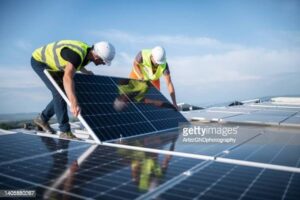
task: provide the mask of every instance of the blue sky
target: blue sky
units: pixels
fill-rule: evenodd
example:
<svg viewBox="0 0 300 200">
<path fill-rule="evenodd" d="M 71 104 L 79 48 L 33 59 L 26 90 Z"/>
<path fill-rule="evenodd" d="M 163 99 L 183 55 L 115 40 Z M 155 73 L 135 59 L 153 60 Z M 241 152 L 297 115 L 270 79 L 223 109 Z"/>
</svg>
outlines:
<svg viewBox="0 0 300 200">
<path fill-rule="evenodd" d="M 1 58 L 0 63 L 0 113 L 33 112 L 41 111 L 51 98 L 50 93 L 31 69 L 30 62 L 31 53 L 34 49 L 50 42 L 62 39 L 72 39 L 81 40 L 91 44 L 98 41 L 107 40 L 113 43 L 117 50 L 116 58 L 111 67 L 96 67 L 91 64 L 88 68 L 100 74 L 127 77 L 130 71 L 135 54 L 142 48 L 151 48 L 157 45 L 163 45 L 167 51 L 167 58 L 170 65 L 172 77 L 176 90 L 178 102 L 186 102 L 200 105 L 272 95 L 300 94 L 300 1 L 290 0 L 214 1 L 194 1 L 190 0 L 184 1 L 173 0 L 155 1 L 117 1 L 59 0 L 43 1 L 0 0 L 0 43 L 2 47 L 0 51 Z M 168 98 L 168 93 L 162 79 L 162 91 Z"/>
</svg>

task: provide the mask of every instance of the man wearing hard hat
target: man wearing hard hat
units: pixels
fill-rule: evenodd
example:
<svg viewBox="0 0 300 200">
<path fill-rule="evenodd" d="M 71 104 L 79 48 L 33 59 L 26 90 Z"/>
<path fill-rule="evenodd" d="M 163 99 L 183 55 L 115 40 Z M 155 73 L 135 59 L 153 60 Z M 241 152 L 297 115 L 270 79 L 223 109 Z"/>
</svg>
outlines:
<svg viewBox="0 0 300 200">
<path fill-rule="evenodd" d="M 96 65 L 110 65 L 115 55 L 115 49 L 113 45 L 105 41 L 96 43 L 91 47 L 84 42 L 72 40 L 62 40 L 44 46 L 37 49 L 32 53 L 31 64 L 33 69 L 38 75 L 52 93 L 53 99 L 42 112 L 34 121 L 37 126 L 50 133 L 54 134 L 55 132 L 49 125 L 48 121 L 55 113 L 59 126 L 61 138 L 67 138 L 71 139 L 76 137 L 72 133 L 70 127 L 66 103 L 44 73 L 44 69 L 49 69 L 53 71 L 64 71 L 63 82 L 64 88 L 71 105 L 71 111 L 74 116 L 78 116 L 80 112 L 80 108 L 78 104 L 74 89 L 74 84 L 73 77 L 76 71 L 80 71 L 87 74 L 94 74 L 85 68 L 85 66 L 92 62 Z"/>
<path fill-rule="evenodd" d="M 171 78 L 170 74 L 170 70 L 167 62 L 166 61 L 166 53 L 163 47 L 159 46 L 158 46 L 151 49 L 144 49 L 139 52 L 134 60 L 133 69 L 131 72 L 129 77 L 133 79 L 137 79 L 142 80 L 151 81 L 154 86 L 159 90 L 160 90 L 160 78 L 163 74 L 164 75 L 171 98 L 174 106 L 177 110 L 177 107 L 175 91 Z"/>
</svg>

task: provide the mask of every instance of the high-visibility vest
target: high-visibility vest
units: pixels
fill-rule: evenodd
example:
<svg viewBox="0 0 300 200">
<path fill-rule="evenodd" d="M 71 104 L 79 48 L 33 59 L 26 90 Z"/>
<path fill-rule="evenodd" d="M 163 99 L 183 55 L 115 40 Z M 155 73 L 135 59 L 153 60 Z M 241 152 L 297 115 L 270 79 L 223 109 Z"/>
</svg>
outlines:
<svg viewBox="0 0 300 200">
<path fill-rule="evenodd" d="M 131 80 L 127 83 L 129 84 L 120 85 L 118 86 L 119 92 L 119 94 L 124 94 L 128 96 L 133 100 L 137 102 L 139 102 L 143 100 L 145 96 L 145 95 L 148 91 L 149 87 L 146 82 L 134 80 Z"/>
<path fill-rule="evenodd" d="M 32 55 L 34 59 L 40 62 L 47 64 L 52 70 L 57 71 L 63 71 L 68 61 L 64 60 L 62 56 L 61 55 L 61 50 L 66 47 L 72 50 L 77 53 L 80 57 L 81 58 L 81 62 L 79 66 L 78 66 L 76 70 L 81 70 L 83 66 L 82 65 L 87 54 L 87 51 L 89 47 L 87 44 L 79 41 L 71 40 L 59 40 L 61 41 L 51 43 L 35 50 Z"/>
<path fill-rule="evenodd" d="M 143 79 L 145 80 L 149 80 L 154 81 L 152 80 L 157 80 L 162 76 L 164 71 L 166 68 L 166 63 L 164 64 L 158 65 L 157 69 L 156 70 L 155 74 L 153 74 L 153 67 L 151 61 L 151 49 L 145 49 L 141 51 L 142 55 L 143 62 L 140 64 L 139 65 L 140 68 L 143 75 Z"/>
</svg>

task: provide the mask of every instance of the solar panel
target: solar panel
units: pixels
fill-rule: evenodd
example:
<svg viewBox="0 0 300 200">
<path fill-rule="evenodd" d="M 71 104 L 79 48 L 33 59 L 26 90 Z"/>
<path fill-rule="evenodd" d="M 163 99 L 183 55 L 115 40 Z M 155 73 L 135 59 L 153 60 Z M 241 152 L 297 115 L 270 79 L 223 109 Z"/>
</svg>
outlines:
<svg viewBox="0 0 300 200">
<path fill-rule="evenodd" d="M 289 129 L 289 132 L 279 129 L 270 128 L 268 129 L 264 129 L 264 132 L 260 135 L 252 140 L 244 144 L 237 149 L 230 152 L 229 154 L 225 155 L 226 158 L 230 158 L 242 160 L 246 160 L 265 163 L 270 163 L 274 164 L 294 167 L 297 166 L 298 159 L 300 158 L 300 135 L 298 129 Z M 276 155 L 276 159 L 272 160 L 272 156 Z"/>
<path fill-rule="evenodd" d="M 210 165 L 189 177 L 175 186 L 159 194 L 151 194 L 158 199 L 300 199 L 300 191 L 297 189 L 300 185 L 300 174 L 263 169 L 240 166 L 216 163 Z"/>
<path fill-rule="evenodd" d="M 295 115 L 290 117 L 290 118 L 287 119 L 283 121 L 281 121 L 280 125 L 287 126 L 296 126 L 300 127 L 300 115 L 299 113 Z"/>
<path fill-rule="evenodd" d="M 172 105 L 153 85 L 148 82 L 147 85 L 147 90 L 143 93 L 144 97 L 143 101 L 138 101 L 138 99 L 130 98 L 134 103 L 136 107 L 147 119 L 155 128 L 157 130 L 163 130 L 171 128 L 178 127 L 178 122 L 187 122 L 185 118 L 177 111 L 176 111 Z M 137 87 L 142 87 L 140 86 L 147 83 L 143 82 L 121 78 L 111 78 L 119 86 L 130 85 L 140 85 Z M 128 96 L 131 97 L 132 93 L 129 93 Z M 132 86 L 133 89 L 136 86 Z M 141 89 L 144 90 L 144 88 Z"/>
<path fill-rule="evenodd" d="M 74 78 L 76 95 L 82 111 L 79 118 L 84 125 L 89 131 L 97 142 L 110 140 L 122 137 L 126 137 L 159 131 L 171 128 L 176 128 L 179 122 L 186 122 L 186 120 L 180 113 L 176 111 L 170 103 L 153 85 L 148 82 L 134 80 L 122 78 L 114 78 L 96 75 L 75 74 Z M 45 71 L 48 77 L 56 87 L 68 103 L 68 101 L 63 91 L 64 91 L 62 80 L 63 73 L 59 72 L 49 72 Z"/>
<path fill-rule="evenodd" d="M 124 137 L 124 139 L 101 143 L 97 145 L 76 141 L 72 141 L 22 134 L 9 134 L 0 136 L 0 189 L 29 190 L 34 190 L 38 199 L 167 199 L 299 199 L 300 173 L 300 140 L 299 129 L 275 128 L 264 126 L 248 126 L 240 124 L 238 143 L 231 144 L 184 144 L 178 128 L 178 122 L 186 122 L 185 118 L 173 108 L 169 101 L 147 82 L 101 76 L 91 76 L 80 74 L 74 76 L 77 95 L 82 112 L 79 118 L 97 142 Z M 69 103 L 64 93 L 61 79 L 62 73 L 47 72 L 50 79 L 64 98 Z M 260 112 L 263 116 L 275 111 Z M 209 123 L 210 126 L 227 126 L 218 124 Z M 276 114 L 281 117 L 283 111 Z"/>
<path fill-rule="evenodd" d="M 273 170 L 263 167 L 219 163 L 218 158 L 208 160 L 189 158 L 182 156 L 172 156 L 167 152 L 155 153 L 104 146 L 106 143 L 95 145 L 81 142 L 64 140 L 23 134 L 2 135 L 0 142 L 4 141 L 0 147 L 0 157 L 4 159 L 0 165 L 0 189 L 10 189 L 35 190 L 37 199 L 62 199 L 68 197 L 72 199 L 149 199 L 158 198 L 162 199 L 219 198 L 237 199 L 258 198 L 270 199 L 285 198 L 299 199 L 299 170 L 289 171 L 279 169 Z M 278 152 L 270 152 L 268 160 L 259 160 L 272 163 L 283 158 Z M 162 134 L 163 140 L 171 152 L 176 149 L 171 146 L 173 137 L 168 137 L 168 134 Z M 253 151 L 246 152 L 241 159 L 248 160 L 262 149 L 257 148 Z M 12 159 L 6 159 L 7 156 L 20 155 L 27 157 Z M 294 167 L 299 167 L 300 162 L 298 154 L 292 158 L 298 160 Z M 232 152 L 237 152 L 247 143 L 235 148 Z M 296 153 L 297 149 L 291 149 L 288 153 Z M 40 150 L 30 151 L 31 146 Z M 8 146 L 11 154 L 6 155 Z M 28 148 L 28 154 L 23 154 Z"/>
<path fill-rule="evenodd" d="M 21 160 L 25 160 L 29 158 L 42 156 L 54 154 L 58 151 L 63 152 L 70 149 L 74 149 L 83 148 L 89 144 L 83 143 L 75 143 L 71 141 L 67 141 L 44 137 L 33 137 L 28 134 L 23 134 L 18 133 L 14 134 L 9 134 L 0 136 L 0 148 L 1 146 L 0 161 L 1 161 L 0 166 L 6 163 L 10 163 L 15 162 Z M 49 143 L 47 146 L 43 143 Z"/>
<path fill-rule="evenodd" d="M 90 198 L 111 199 L 117 199 L 121 198 L 128 199 L 133 199 L 164 183 L 203 161 L 194 159 L 137 151 L 88 144 L 82 146 L 82 142 L 72 142 L 74 146 L 79 145 L 77 149 L 74 147 L 65 151 L 61 151 L 59 146 L 54 153 L 50 149 L 54 147 L 52 142 L 60 142 L 65 145 L 71 142 L 66 140 L 57 140 L 50 137 L 48 142 L 44 142 L 40 136 L 28 136 L 35 140 L 36 145 L 45 146 L 44 151 L 40 153 L 41 157 L 31 156 L 23 160 L 18 160 L 8 163 L 0 164 L 0 189 L 21 189 L 25 190 L 34 189 L 37 193 L 37 197 L 47 199 L 61 199 L 65 196 L 82 199 Z M 10 148 L 16 155 L 28 146 L 27 141 L 19 144 L 20 149 Z M 14 138 L 27 138 L 22 134 L 16 134 Z M 4 152 L 0 151 L 0 156 Z"/>
<path fill-rule="evenodd" d="M 154 134 L 132 138 L 124 139 L 122 143 L 133 146 L 141 146 L 151 148 L 168 150 L 171 144 L 174 146 L 174 151 L 194 154 L 198 154 L 212 156 L 220 155 L 223 152 L 231 149 L 257 137 L 263 129 L 255 127 L 246 127 L 242 126 L 244 127 L 239 127 L 239 132 L 242 132 L 244 134 L 237 134 L 235 137 L 236 141 L 233 143 L 184 143 L 183 141 L 183 137 L 180 130 L 167 131 L 160 134 Z M 232 125 L 224 125 L 215 123 L 211 123 L 209 127 L 232 127 Z M 208 126 L 207 124 L 199 123 L 192 123 L 184 127 L 192 127 L 193 125 L 202 126 Z"/>
<path fill-rule="evenodd" d="M 216 107 L 208 108 L 204 110 L 188 112 L 184 113 L 185 117 L 189 119 L 197 120 L 202 121 L 216 121 L 228 123 L 258 124 L 267 125 L 278 125 L 296 127 L 300 127 L 299 122 L 300 122 L 298 113 L 300 106 L 283 106 L 271 104 L 261 103 L 253 104 L 233 107 Z"/>
</svg>

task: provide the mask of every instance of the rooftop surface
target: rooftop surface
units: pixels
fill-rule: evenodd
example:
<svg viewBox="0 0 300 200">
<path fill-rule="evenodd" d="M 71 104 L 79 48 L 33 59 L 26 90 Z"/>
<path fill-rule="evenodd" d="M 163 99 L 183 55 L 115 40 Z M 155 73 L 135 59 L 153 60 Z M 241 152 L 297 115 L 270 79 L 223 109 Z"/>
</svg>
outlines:
<svg viewBox="0 0 300 200">
<path fill-rule="evenodd" d="M 269 125 L 291 127 L 300 127 L 300 107 L 299 98 L 274 98 L 269 101 L 257 103 L 253 103 L 245 104 L 240 106 L 224 107 L 214 107 L 203 110 L 192 111 L 184 113 L 185 117 L 191 120 L 202 121 L 216 122 L 223 123 L 240 123 L 260 125 Z"/>
</svg>

